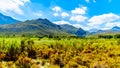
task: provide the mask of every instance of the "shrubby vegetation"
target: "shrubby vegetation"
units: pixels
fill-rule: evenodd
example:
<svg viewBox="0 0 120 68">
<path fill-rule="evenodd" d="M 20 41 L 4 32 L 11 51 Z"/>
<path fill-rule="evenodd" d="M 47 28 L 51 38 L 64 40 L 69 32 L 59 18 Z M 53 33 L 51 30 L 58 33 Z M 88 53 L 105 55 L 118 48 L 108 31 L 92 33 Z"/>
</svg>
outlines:
<svg viewBox="0 0 120 68">
<path fill-rule="evenodd" d="M 61 37 L 55 36 L 57 37 L 50 36 L 49 37 L 43 36 L 45 37 L 33 38 L 24 37 L 4 38 L 0 38 L 0 68 L 119 68 L 120 66 L 120 40 L 118 39 L 110 38 L 112 39 L 95 39 L 79 38 L 74 36 L 70 37 Z"/>
</svg>

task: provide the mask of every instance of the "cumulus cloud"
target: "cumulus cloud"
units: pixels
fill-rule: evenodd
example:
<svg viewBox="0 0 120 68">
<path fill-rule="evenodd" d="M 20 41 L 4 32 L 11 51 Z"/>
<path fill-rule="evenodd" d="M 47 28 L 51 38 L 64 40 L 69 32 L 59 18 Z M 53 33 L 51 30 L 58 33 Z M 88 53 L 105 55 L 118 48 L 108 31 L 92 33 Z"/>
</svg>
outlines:
<svg viewBox="0 0 120 68">
<path fill-rule="evenodd" d="M 69 13 L 63 11 L 61 7 L 57 6 L 56 6 L 52 8 L 53 12 L 53 16 L 58 17 L 58 16 L 62 18 L 65 18 L 69 16 Z"/>
<path fill-rule="evenodd" d="M 30 0 L 0 0 L 0 11 L 4 12 L 8 12 L 9 11 L 14 12 L 18 14 L 23 14 L 23 12 L 20 8 L 22 5 L 23 7 L 25 3 L 30 2 Z"/>
<path fill-rule="evenodd" d="M 100 25 L 105 23 L 115 21 L 119 19 L 120 19 L 120 16 L 117 15 L 112 13 L 108 13 L 110 14 L 106 14 L 95 16 L 94 16 L 88 20 L 89 24 L 88 25 L 92 26 L 96 25 Z"/>
<path fill-rule="evenodd" d="M 85 22 L 88 18 L 86 16 L 78 15 L 74 15 L 72 16 L 71 16 L 70 20 L 72 21 L 81 22 Z"/>
<path fill-rule="evenodd" d="M 61 13 L 62 18 L 68 17 L 70 15 L 68 13 L 64 12 Z"/>
<path fill-rule="evenodd" d="M 89 30 L 89 27 L 88 26 L 84 26 L 79 24 L 73 24 L 74 27 L 79 28 L 83 28 L 85 30 Z"/>
<path fill-rule="evenodd" d="M 52 23 L 54 23 L 58 25 L 67 24 L 72 25 L 78 28 L 80 28 L 80 27 L 85 29 L 86 31 L 88 28 L 82 25 L 79 24 L 82 22 L 87 22 L 85 21 L 89 18 L 86 16 L 85 16 L 87 9 L 88 8 L 84 6 L 75 8 L 76 9 L 71 10 L 71 12 L 65 11 L 60 9 L 63 9 L 61 8 L 57 6 L 58 7 L 54 6 L 56 7 L 52 8 L 53 12 L 53 16 L 62 18 L 64 20 L 59 20 Z M 74 24 L 71 24 L 73 23 L 74 21 Z M 70 23 L 71 21 L 72 23 Z M 58 8 L 59 8 L 59 9 L 58 10 Z"/>
<path fill-rule="evenodd" d="M 73 14 L 83 14 L 81 15 L 86 14 L 87 7 L 78 7 L 80 8 L 76 8 L 70 12 Z"/>
<path fill-rule="evenodd" d="M 53 7 L 52 10 L 56 12 L 60 12 L 61 11 L 61 7 L 57 6 Z"/>
<path fill-rule="evenodd" d="M 67 24 L 71 25 L 68 21 L 60 20 L 62 21 L 58 21 L 52 22 L 55 24 L 60 25 Z"/>
<path fill-rule="evenodd" d="M 59 13 L 53 13 L 53 16 L 57 17 L 58 15 L 59 17 Z"/>
<path fill-rule="evenodd" d="M 110 28 L 114 27 L 115 26 L 120 26 L 120 22 L 108 22 L 110 23 L 106 23 L 105 26 L 105 27 Z"/>
<path fill-rule="evenodd" d="M 109 22 L 107 23 L 106 23 L 104 28 L 101 29 L 106 30 L 113 28 L 115 26 L 119 26 L 120 28 L 120 22 Z"/>
<path fill-rule="evenodd" d="M 73 14 L 71 14 L 70 21 L 81 22 L 85 22 L 88 18 L 83 14 L 86 14 L 87 8 L 88 7 L 83 6 L 81 7 L 76 8 L 70 12 Z"/>
</svg>

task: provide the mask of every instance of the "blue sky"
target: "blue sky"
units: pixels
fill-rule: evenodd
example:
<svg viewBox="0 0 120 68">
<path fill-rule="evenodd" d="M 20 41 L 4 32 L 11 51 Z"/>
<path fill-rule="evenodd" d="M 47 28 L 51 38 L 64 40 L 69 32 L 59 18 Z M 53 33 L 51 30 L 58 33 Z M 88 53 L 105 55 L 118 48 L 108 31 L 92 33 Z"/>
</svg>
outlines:
<svg viewBox="0 0 120 68">
<path fill-rule="evenodd" d="M 69 24 L 74 26 L 78 28 L 82 28 L 86 30 L 95 29 L 109 29 L 113 27 L 114 26 L 120 26 L 120 7 L 119 9 L 120 4 L 120 0 L 0 0 L 0 13 L 4 13 L 2 14 L 10 16 L 18 20 L 24 21 L 26 20 L 30 20 L 40 18 L 46 18 L 50 20 L 52 22 L 59 25 L 64 24 Z"/>
</svg>

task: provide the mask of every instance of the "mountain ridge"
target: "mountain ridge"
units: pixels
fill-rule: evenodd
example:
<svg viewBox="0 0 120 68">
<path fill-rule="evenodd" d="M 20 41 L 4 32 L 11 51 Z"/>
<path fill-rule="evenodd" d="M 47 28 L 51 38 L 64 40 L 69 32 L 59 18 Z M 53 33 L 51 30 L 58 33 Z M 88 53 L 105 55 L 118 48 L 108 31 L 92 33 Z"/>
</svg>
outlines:
<svg viewBox="0 0 120 68">
<path fill-rule="evenodd" d="M 39 19 L 32 20 L 28 20 L 23 22 L 20 22 L 12 24 L 6 24 L 0 25 L 0 34 L 22 34 L 37 35 L 54 35 L 52 36 L 56 35 L 60 36 L 61 35 L 66 35 L 64 36 L 70 35 L 75 36 L 76 32 L 78 29 L 74 27 L 71 25 L 57 25 L 51 22 L 47 19 L 43 19 L 39 18 Z"/>
<path fill-rule="evenodd" d="M 105 34 L 106 33 L 107 34 L 112 33 L 116 33 L 120 32 L 120 27 L 119 26 L 115 26 L 110 29 L 104 30 L 98 30 L 95 32 L 91 32 L 91 34 Z"/>
<path fill-rule="evenodd" d="M 11 24 L 15 23 L 20 22 L 20 21 L 12 18 L 12 17 L 4 15 L 1 13 L 0 14 L 0 25 L 5 24 Z"/>
</svg>

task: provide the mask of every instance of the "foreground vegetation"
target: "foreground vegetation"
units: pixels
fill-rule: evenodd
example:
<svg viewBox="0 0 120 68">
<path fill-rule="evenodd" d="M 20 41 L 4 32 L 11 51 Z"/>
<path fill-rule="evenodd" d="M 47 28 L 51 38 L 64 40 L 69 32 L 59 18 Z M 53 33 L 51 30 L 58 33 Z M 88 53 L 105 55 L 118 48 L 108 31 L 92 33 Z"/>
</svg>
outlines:
<svg viewBox="0 0 120 68">
<path fill-rule="evenodd" d="M 47 37 L 41 38 L 29 38 L 21 37 L 19 38 L 0 38 L 0 68 L 120 68 L 120 39 L 91 39 L 69 38 L 45 38 Z"/>
</svg>

